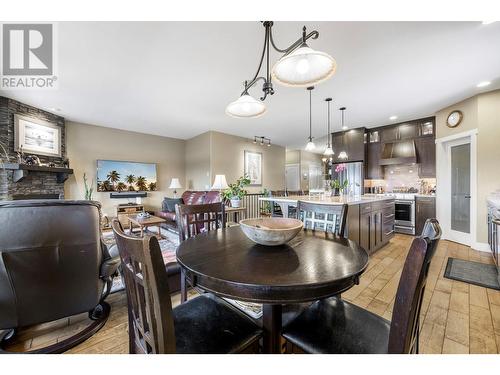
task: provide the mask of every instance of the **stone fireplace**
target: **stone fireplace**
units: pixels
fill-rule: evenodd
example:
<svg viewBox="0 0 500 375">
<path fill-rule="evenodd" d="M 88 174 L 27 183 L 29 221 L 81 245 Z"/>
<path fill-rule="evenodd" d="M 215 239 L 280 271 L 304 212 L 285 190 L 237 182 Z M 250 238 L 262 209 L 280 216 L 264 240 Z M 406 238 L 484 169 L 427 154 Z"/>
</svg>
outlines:
<svg viewBox="0 0 500 375">
<path fill-rule="evenodd" d="M 14 120 L 14 114 L 18 114 L 34 118 L 40 119 L 61 127 L 61 157 L 54 157 L 38 155 L 42 164 L 51 162 L 61 166 L 66 155 L 65 122 L 64 118 L 5 97 L 0 97 L 0 143 L 5 149 L 9 158 L 8 162 L 13 163 L 17 162 L 17 158 L 15 150 L 14 133 L 15 129 Z M 0 165 L 0 200 L 31 199 L 64 199 L 64 181 L 61 181 L 57 174 L 51 171 L 30 171 L 20 180 L 16 182 L 14 170 L 3 169 Z M 0 158 L 5 159 L 2 152 Z"/>
</svg>

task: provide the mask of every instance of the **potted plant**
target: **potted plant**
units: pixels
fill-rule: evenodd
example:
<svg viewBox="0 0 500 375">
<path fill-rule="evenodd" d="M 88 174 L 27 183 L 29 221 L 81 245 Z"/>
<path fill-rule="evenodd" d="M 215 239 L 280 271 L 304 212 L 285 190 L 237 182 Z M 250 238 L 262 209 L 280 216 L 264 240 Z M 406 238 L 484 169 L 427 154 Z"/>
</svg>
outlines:
<svg viewBox="0 0 500 375">
<path fill-rule="evenodd" d="M 237 179 L 235 183 L 229 184 L 227 188 L 222 192 L 222 196 L 224 201 L 230 201 L 232 207 L 240 207 L 241 203 L 241 199 L 248 193 L 244 188 L 250 184 L 250 180 L 248 176 L 244 175 Z"/>
</svg>

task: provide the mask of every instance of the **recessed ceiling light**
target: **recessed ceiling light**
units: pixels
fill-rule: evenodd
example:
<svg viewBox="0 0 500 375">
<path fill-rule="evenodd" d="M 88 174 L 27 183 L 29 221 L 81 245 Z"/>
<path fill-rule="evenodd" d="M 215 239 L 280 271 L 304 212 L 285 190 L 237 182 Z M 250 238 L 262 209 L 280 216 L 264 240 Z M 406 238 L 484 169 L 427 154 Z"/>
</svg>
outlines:
<svg viewBox="0 0 500 375">
<path fill-rule="evenodd" d="M 396 120 L 398 117 L 395 115 L 391 116 L 388 118 L 391 120 Z"/>
<path fill-rule="evenodd" d="M 485 87 L 491 84 L 491 82 L 489 81 L 482 81 L 484 82 L 480 82 L 479 85 L 478 83 L 476 87 L 480 88 Z"/>
<path fill-rule="evenodd" d="M 487 25 L 495 22 L 497 21 L 482 21 L 482 24 L 485 25 Z"/>
</svg>

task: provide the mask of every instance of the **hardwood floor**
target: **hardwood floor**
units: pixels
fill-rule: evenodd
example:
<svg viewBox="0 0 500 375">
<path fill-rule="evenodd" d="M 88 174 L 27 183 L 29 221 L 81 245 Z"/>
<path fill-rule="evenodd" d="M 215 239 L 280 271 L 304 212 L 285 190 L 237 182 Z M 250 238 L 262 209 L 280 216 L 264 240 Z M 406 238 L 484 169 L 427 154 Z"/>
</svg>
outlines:
<svg viewBox="0 0 500 375">
<path fill-rule="evenodd" d="M 500 353 L 500 291 L 493 290 L 443 278 L 447 258 L 452 257 L 486 263 L 492 263 L 491 254 L 475 251 L 465 246 L 447 241 L 441 241 L 431 266 L 422 308 L 420 347 L 421 353 Z M 412 237 L 403 235 L 396 235 L 387 246 L 372 255 L 367 271 L 360 279 L 360 284 L 343 294 L 343 298 L 386 318 L 391 318 L 395 295 L 404 262 Z M 128 353 L 128 346 L 126 298 L 124 291 L 109 296 L 108 301 L 112 307 L 110 318 L 104 327 L 91 338 L 67 352 L 70 353 Z M 24 351 L 47 345 L 63 339 L 86 324 L 86 314 L 32 327 L 18 333 L 17 341 L 8 349 L 18 351 Z M 172 296 L 173 306 L 180 304 L 180 294 Z"/>
</svg>

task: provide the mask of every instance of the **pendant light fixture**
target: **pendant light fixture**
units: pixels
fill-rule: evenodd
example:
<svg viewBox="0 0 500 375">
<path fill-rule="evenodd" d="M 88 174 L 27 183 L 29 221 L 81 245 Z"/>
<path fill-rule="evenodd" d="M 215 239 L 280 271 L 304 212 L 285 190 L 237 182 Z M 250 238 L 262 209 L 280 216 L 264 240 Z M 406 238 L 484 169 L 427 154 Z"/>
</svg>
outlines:
<svg viewBox="0 0 500 375">
<path fill-rule="evenodd" d="M 315 149 L 315 145 L 313 141 L 312 132 L 312 91 L 314 88 L 314 86 L 311 86 L 306 88 L 309 92 L 309 133 L 308 142 L 305 148 L 306 151 L 311 151 Z"/>
<path fill-rule="evenodd" d="M 274 42 L 272 33 L 273 21 L 266 21 L 262 23 L 265 28 L 264 45 L 256 73 L 251 80 L 244 82 L 244 89 L 239 98 L 226 107 L 226 114 L 239 118 L 249 118 L 261 116 L 266 112 L 266 107 L 263 102 L 268 96 L 274 94 L 272 78 L 283 85 L 303 87 L 321 82 L 329 78 L 336 72 L 336 62 L 332 57 L 325 53 L 313 50 L 305 43 L 309 39 L 316 39 L 320 36 L 316 30 L 307 34 L 305 25 L 303 29 L 302 36 L 287 48 L 283 49 L 278 48 Z M 264 94 L 259 101 L 249 94 L 248 90 L 259 81 L 263 81 L 262 90 Z M 270 66 L 270 46 L 276 51 L 284 54 L 274 66 L 271 75 Z M 265 76 L 259 75 L 263 66 L 264 58 L 266 62 L 266 69 Z"/>
<path fill-rule="evenodd" d="M 338 158 L 338 159 L 342 160 L 346 160 L 348 159 L 348 155 L 346 151 L 345 150 L 345 143 L 344 141 L 345 131 L 342 135 L 342 146 L 343 148 L 341 152 L 339 153 Z M 344 112 L 346 109 L 346 107 L 342 107 L 338 109 L 341 111 L 341 119 L 342 129 L 345 130 L 348 128 L 345 126 L 344 117 Z"/>
<path fill-rule="evenodd" d="M 332 148 L 330 140 L 331 140 L 330 127 L 330 104 L 332 100 L 332 98 L 326 98 L 325 100 L 327 103 L 327 146 L 324 152 L 325 157 L 326 156 L 330 156 L 334 154 L 333 148 Z"/>
</svg>

